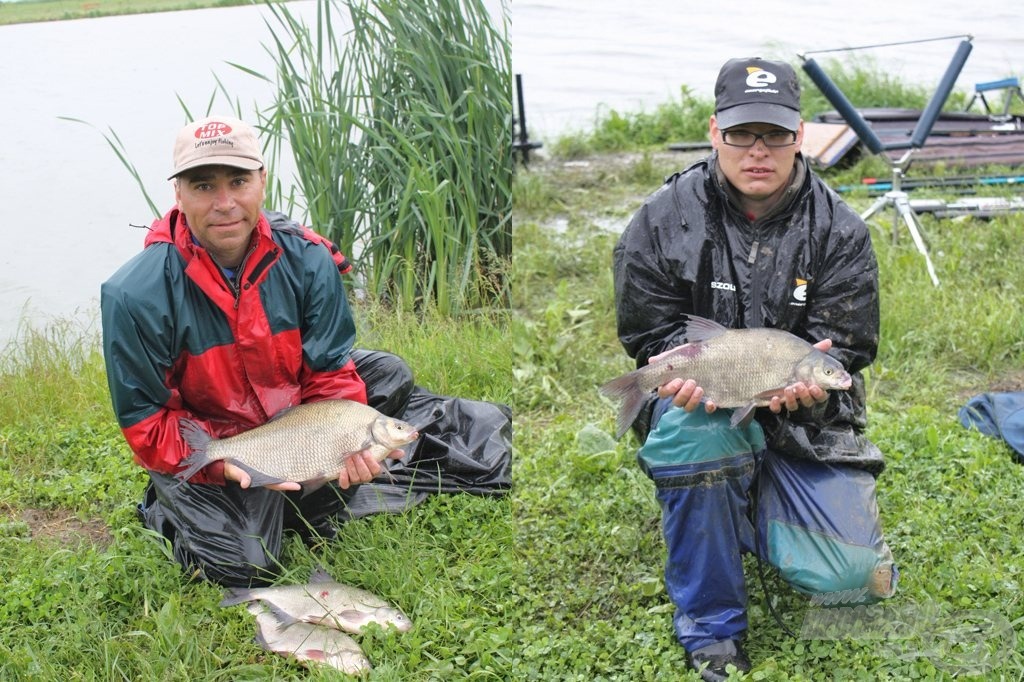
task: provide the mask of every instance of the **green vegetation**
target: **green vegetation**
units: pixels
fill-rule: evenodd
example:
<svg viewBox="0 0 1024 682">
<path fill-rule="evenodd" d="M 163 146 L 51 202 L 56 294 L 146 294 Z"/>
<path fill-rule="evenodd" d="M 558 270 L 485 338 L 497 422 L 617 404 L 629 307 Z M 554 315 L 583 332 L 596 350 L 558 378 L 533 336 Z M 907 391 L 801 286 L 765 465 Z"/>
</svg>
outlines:
<svg viewBox="0 0 1024 682">
<path fill-rule="evenodd" d="M 14 2 L 0 0 L 0 25 L 76 19 L 133 14 L 234 6 L 252 4 L 253 0 L 56 0 L 29 0 Z"/>
<path fill-rule="evenodd" d="M 222 591 L 215 586 L 188 582 L 164 545 L 137 523 L 133 506 L 140 500 L 147 476 L 134 462 L 113 418 L 96 331 L 59 324 L 40 332 L 28 328 L 0 359 L 0 553 L 0 581 L 6 587 L 0 605 L 0 680 L 191 680 L 340 679 L 331 670 L 309 672 L 254 645 L 254 619 L 242 607 L 218 608 Z M 516 638 L 505 612 L 506 597 L 519 577 L 512 546 L 514 527 L 510 500 L 460 495 L 437 495 L 405 514 L 372 516 L 343 525 L 338 540 L 308 550 L 296 537 L 286 543 L 284 563 L 291 570 L 285 580 L 304 583 L 311 567 L 321 563 L 339 580 L 370 590 L 400 605 L 416 623 L 409 634 L 375 631 L 358 637 L 375 668 L 373 680 L 508 679 Z M 442 394 L 507 403 L 511 396 L 507 317 L 503 314 L 456 323 L 440 315 L 409 316 L 377 306 L 358 305 L 360 346 L 397 351 L 416 370 L 418 384 Z"/>
<path fill-rule="evenodd" d="M 599 111 L 592 129 L 564 136 L 545 145 L 558 158 L 580 158 L 589 154 L 661 149 L 667 144 L 681 142 L 707 142 L 707 121 L 714 109 L 713 98 L 696 97 L 688 86 L 682 86 L 679 99 L 660 104 L 651 111 L 620 112 L 612 109 Z M 831 59 L 821 60 L 821 66 L 852 104 L 860 108 L 881 107 L 924 108 L 932 94 L 925 86 L 910 85 L 896 79 L 868 57 L 846 61 Z M 835 109 L 802 70 L 796 68 L 802 90 L 801 105 L 804 120 L 812 120 L 815 115 Z M 963 111 L 971 97 L 962 91 L 954 91 L 946 101 L 945 111 Z M 1011 112 L 1024 116 L 1024 103 L 1014 101 Z"/>
<path fill-rule="evenodd" d="M 500 31 L 480 0 L 436 0 L 424 4 L 381 0 L 370 3 L 346 2 L 353 29 L 342 42 L 333 27 L 339 3 L 319 0 L 316 26 L 310 27 L 294 17 L 285 5 L 271 6 L 277 22 L 272 26 L 277 100 L 267 113 L 260 112 L 261 127 L 277 141 L 290 140 L 311 224 L 352 255 L 371 292 L 408 310 L 427 300 L 445 314 L 509 301 L 507 274 L 511 253 L 511 84 L 508 16 Z M 281 149 L 275 145 L 267 162 L 273 167 Z M 270 201 L 282 206 L 280 195 Z"/>
<path fill-rule="evenodd" d="M 942 286 L 934 288 L 905 228 L 892 240 L 893 208 L 871 220 L 882 283 L 882 342 L 877 360 L 868 373 L 869 436 L 886 454 L 888 467 L 877 488 L 883 527 L 903 574 L 897 596 L 885 605 L 891 615 L 889 635 L 802 640 L 785 635 L 771 615 L 752 560 L 747 564 L 750 610 L 748 649 L 754 662 L 753 680 L 945 680 L 972 670 L 984 679 L 1020 680 L 1024 674 L 1024 645 L 1007 630 L 997 632 L 971 621 L 971 613 L 993 613 L 1002 625 L 1020 631 L 1024 616 L 1020 587 L 1024 569 L 1024 514 L 1019 503 L 1022 471 L 1006 444 L 960 426 L 956 412 L 972 396 L 983 392 L 1024 390 L 1024 251 L 1024 216 L 940 220 L 924 215 L 923 228 Z M 524 641 L 515 661 L 519 679 L 600 680 L 696 679 L 672 633 L 672 607 L 661 582 L 665 554 L 654 488 L 634 463 L 638 444 L 631 433 L 620 442 L 612 441 L 616 405 L 598 395 L 595 387 L 634 366 L 616 339 L 611 264 L 611 250 L 632 213 L 667 175 L 688 165 L 696 155 L 654 152 L 650 146 L 618 147 L 615 155 L 595 155 L 600 132 L 545 147 L 572 149 L 573 164 L 538 159 L 517 170 L 514 186 L 513 353 L 517 451 L 516 531 L 527 581 L 515 584 L 510 606 Z M 799 632 L 809 604 L 770 571 L 767 592 L 790 629 Z M 825 176 L 832 186 L 857 182 L 864 175 L 887 177 L 888 167 L 871 158 Z M 641 116 L 619 116 L 600 129 L 641 122 Z M 861 193 L 848 201 L 863 212 L 873 199 Z M 929 174 L 950 172 L 935 168 L 915 171 Z M 672 132 L 662 142 L 683 139 Z"/>
<path fill-rule="evenodd" d="M 662 142 L 701 136 L 708 108 L 683 92 L 682 102 L 666 104 L 668 124 L 617 115 L 618 146 L 597 147 L 587 134 L 561 144 L 587 163 L 574 166 L 537 162 L 514 176 L 513 313 L 447 317 L 428 304 L 415 315 L 385 304 L 356 304 L 362 346 L 397 351 L 416 370 L 418 383 L 437 392 L 512 404 L 516 414 L 515 489 L 510 497 L 435 496 L 406 514 L 372 516 L 343 526 L 339 540 L 309 549 L 293 538 L 286 545 L 287 580 L 303 581 L 311 566 L 322 563 L 337 579 L 367 588 L 401 605 L 417 624 L 411 633 L 371 632 L 359 638 L 375 667 L 371 680 L 694 680 L 672 635 L 671 608 L 661 581 L 664 554 L 653 487 L 634 464 L 635 440 L 611 441 L 615 406 L 598 396 L 595 386 L 631 367 L 615 336 L 610 259 L 617 232 L 664 175 L 685 165 L 683 157 L 652 152 Z M 990 636 L 972 653 L 969 638 L 942 626 L 974 611 L 998 614 L 1018 630 L 1024 622 L 1021 474 L 1004 443 L 961 428 L 955 411 L 980 391 L 1024 389 L 1022 218 L 924 220 L 925 234 L 943 286 L 932 288 L 920 257 L 905 234 L 892 243 L 889 211 L 872 222 L 882 273 L 883 344 L 868 377 L 870 436 L 887 455 L 889 467 L 878 483 L 883 527 L 903 572 L 900 592 L 891 603 L 904 617 L 889 639 L 803 640 L 785 636 L 768 612 L 765 594 L 751 576 L 750 644 L 755 680 L 952 679 L 961 661 L 984 666 L 982 680 L 1024 678 L 1024 644 L 1001 649 L 1006 637 Z M 0 680 L 244 680 L 339 679 L 331 670 L 304 670 L 254 645 L 252 617 L 240 607 L 220 609 L 218 587 L 187 582 L 163 544 L 140 527 L 133 511 L 146 483 L 113 421 L 96 330 L 58 324 L 41 331 L 28 329 L 0 355 L 0 579 Z M 799 629 L 808 604 L 771 575 L 770 595 L 791 629 Z M 886 173 L 871 159 L 827 176 L 835 186 Z M 861 211 L 871 199 L 855 194 L 850 202 Z M 596 149 L 623 151 L 614 157 L 593 155 Z"/>
</svg>

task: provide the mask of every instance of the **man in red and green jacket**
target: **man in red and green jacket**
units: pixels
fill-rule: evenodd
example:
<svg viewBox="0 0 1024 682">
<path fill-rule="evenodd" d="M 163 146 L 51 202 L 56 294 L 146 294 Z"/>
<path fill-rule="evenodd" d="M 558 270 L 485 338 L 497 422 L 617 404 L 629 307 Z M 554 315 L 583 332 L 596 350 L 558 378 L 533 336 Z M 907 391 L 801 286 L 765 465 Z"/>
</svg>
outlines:
<svg viewBox="0 0 1024 682">
<path fill-rule="evenodd" d="M 285 526 L 311 536 L 332 534 L 330 521 L 354 486 L 370 481 L 382 468 L 367 453 L 354 459 L 333 485 L 300 499 L 296 482 L 251 489 L 248 474 L 230 463 L 211 463 L 181 486 L 173 476 L 190 450 L 179 432 L 179 420 L 187 417 L 219 439 L 259 426 L 287 407 L 327 399 L 345 398 L 370 403 L 387 414 L 399 413 L 413 388 L 412 374 L 399 358 L 379 352 L 353 351 L 355 328 L 339 273 L 349 266 L 332 244 L 282 214 L 262 211 L 267 175 L 255 130 L 235 118 L 218 116 L 192 122 L 180 131 L 175 145 L 173 179 L 177 206 L 153 224 L 143 251 L 123 266 L 101 288 L 104 355 L 114 410 L 136 462 L 149 471 L 150 481 L 140 512 L 145 524 L 170 539 L 177 560 L 194 575 L 228 585 L 247 585 L 271 579 Z"/>
</svg>

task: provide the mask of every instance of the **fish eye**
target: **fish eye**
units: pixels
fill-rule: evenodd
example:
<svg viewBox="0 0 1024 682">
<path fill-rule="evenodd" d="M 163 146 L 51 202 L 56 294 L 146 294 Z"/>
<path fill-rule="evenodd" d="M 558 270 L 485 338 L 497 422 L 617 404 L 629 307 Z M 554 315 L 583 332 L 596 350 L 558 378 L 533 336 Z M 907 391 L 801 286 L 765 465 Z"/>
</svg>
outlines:
<svg viewBox="0 0 1024 682">
<path fill-rule="evenodd" d="M 835 371 L 831 368 L 825 368 L 824 373 L 827 376 L 831 376 L 834 372 Z"/>
</svg>

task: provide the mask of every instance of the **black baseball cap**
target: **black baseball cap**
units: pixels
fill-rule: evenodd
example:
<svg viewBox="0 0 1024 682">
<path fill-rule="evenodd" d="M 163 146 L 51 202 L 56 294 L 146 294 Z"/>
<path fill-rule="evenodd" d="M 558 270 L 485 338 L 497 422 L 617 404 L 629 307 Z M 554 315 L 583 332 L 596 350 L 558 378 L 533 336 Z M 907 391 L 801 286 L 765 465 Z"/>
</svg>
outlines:
<svg viewBox="0 0 1024 682">
<path fill-rule="evenodd" d="M 727 61 L 720 71 L 715 87 L 715 114 L 718 128 L 724 130 L 746 123 L 764 123 L 771 124 L 793 131 L 798 129 L 800 121 L 800 85 L 794 69 L 787 62 L 766 60 L 759 58 L 739 58 Z"/>
</svg>

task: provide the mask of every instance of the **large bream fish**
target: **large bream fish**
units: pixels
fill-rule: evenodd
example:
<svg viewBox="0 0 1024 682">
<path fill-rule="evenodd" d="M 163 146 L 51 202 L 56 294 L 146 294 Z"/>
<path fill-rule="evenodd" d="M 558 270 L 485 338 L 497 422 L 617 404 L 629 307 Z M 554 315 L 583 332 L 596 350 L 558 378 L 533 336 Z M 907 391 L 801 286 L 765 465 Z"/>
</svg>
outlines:
<svg viewBox="0 0 1024 682">
<path fill-rule="evenodd" d="M 230 588 L 220 605 L 224 607 L 247 602 L 260 601 L 267 605 L 284 627 L 299 622 L 325 626 L 346 632 L 357 634 L 370 623 L 376 623 L 382 627 L 393 627 L 402 633 L 412 628 L 412 621 L 400 610 L 368 591 L 337 582 L 320 568 L 312 573 L 309 583 L 301 585 L 288 585 L 252 588 Z"/>
<path fill-rule="evenodd" d="M 768 328 L 729 329 L 711 320 L 688 314 L 685 331 L 687 343 L 662 356 L 650 364 L 612 380 L 600 388 L 601 394 L 622 400 L 617 421 L 617 437 L 621 437 L 633 422 L 652 390 L 673 379 L 693 379 L 704 391 L 704 398 L 719 407 L 736 408 L 730 421 L 732 427 L 749 422 L 755 407 L 768 405 L 773 396 L 781 396 L 785 387 L 798 382 L 817 385 L 824 389 L 847 390 L 851 384 L 851 377 L 839 361 L 786 331 Z"/>
<path fill-rule="evenodd" d="M 193 452 L 181 462 L 185 468 L 175 475 L 184 481 L 212 462 L 224 459 L 245 470 L 251 478 L 251 486 L 262 486 L 289 481 L 302 483 L 306 494 L 337 477 L 353 454 L 368 448 L 376 461 L 382 461 L 388 453 L 418 438 L 417 430 L 403 421 L 385 416 L 370 406 L 346 399 L 336 399 L 303 404 L 286 409 L 265 424 L 224 439 L 213 439 L 201 426 L 189 419 L 180 420 L 179 428 Z"/>
</svg>

